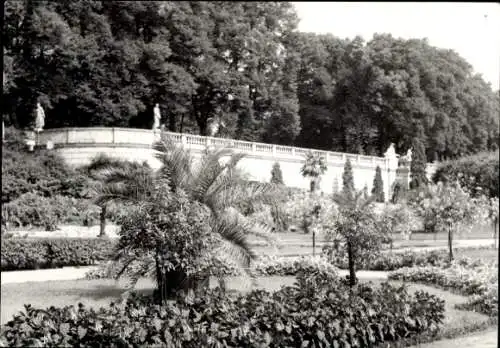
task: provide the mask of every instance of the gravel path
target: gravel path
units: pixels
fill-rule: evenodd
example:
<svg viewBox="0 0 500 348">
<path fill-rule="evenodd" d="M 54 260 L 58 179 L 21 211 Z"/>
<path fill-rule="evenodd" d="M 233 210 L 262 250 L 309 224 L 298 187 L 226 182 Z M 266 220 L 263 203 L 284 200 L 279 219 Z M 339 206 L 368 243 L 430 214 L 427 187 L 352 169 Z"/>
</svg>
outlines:
<svg viewBox="0 0 500 348">
<path fill-rule="evenodd" d="M 415 348 L 447 348 L 451 347 L 456 348 L 498 348 L 498 329 L 496 328 L 494 329 L 479 333 L 474 334 L 470 336 L 455 338 L 457 339 L 451 339 L 436 341 L 431 343 L 415 346 Z"/>
<path fill-rule="evenodd" d="M 33 270 L 1 272 L 1 284 L 8 284 L 32 282 L 57 281 L 83 279 L 87 272 L 98 267 L 99 266 L 86 266 L 84 267 L 66 267 L 59 269 Z M 356 274 L 359 279 L 382 280 L 386 280 L 388 272 L 378 271 L 358 271 Z M 346 276 L 349 272 L 346 270 L 339 270 L 339 276 Z M 233 277 L 237 279 L 239 277 Z"/>
</svg>

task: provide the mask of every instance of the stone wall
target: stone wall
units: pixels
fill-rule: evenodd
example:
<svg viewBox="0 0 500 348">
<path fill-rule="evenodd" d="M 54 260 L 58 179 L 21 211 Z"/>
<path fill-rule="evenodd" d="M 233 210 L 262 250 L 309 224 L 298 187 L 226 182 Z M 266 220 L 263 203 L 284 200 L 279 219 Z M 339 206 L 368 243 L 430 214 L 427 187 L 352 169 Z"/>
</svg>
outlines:
<svg viewBox="0 0 500 348">
<path fill-rule="evenodd" d="M 62 156 L 69 165 L 76 166 L 88 164 L 92 158 L 100 153 L 105 153 L 110 156 L 141 162 L 146 161 L 154 168 L 159 168 L 160 163 L 154 156 L 152 145 L 160 136 L 159 131 L 125 128 L 66 128 L 45 130 L 38 135 L 35 141 L 37 146 L 50 146 Z M 271 175 L 271 170 L 274 163 L 279 161 L 285 184 L 292 187 L 309 188 L 309 180 L 302 177 L 300 169 L 304 161 L 304 155 L 310 149 L 250 142 L 175 133 L 167 133 L 178 143 L 189 149 L 195 157 L 199 157 L 206 148 L 228 147 L 237 152 L 243 152 L 247 155 L 241 162 L 241 168 L 247 172 L 250 179 L 269 182 Z M 335 177 L 342 188 L 342 174 L 345 161 L 349 158 L 353 168 L 355 187 L 361 190 L 366 184 L 371 192 L 376 167 L 381 166 L 384 185 L 385 198 L 389 199 L 391 195 L 391 188 L 397 177 L 398 160 L 396 156 L 382 157 L 369 156 L 313 150 L 326 158 L 328 166 L 327 172 L 321 177 L 320 190 L 326 193 L 332 192 Z"/>
</svg>

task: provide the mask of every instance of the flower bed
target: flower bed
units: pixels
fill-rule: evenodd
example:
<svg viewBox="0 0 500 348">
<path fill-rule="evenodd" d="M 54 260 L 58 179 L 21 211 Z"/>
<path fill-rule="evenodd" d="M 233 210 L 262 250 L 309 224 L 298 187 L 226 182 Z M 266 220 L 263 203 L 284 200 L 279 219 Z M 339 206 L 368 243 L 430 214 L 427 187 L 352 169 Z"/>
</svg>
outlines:
<svg viewBox="0 0 500 348">
<path fill-rule="evenodd" d="M 85 239 L 81 238 L 69 239 L 43 239 L 3 239 L 1 243 L 1 270 L 6 271 L 56 268 L 68 266 L 78 266 L 93 265 L 97 261 L 110 260 L 115 243 L 105 239 Z"/>
<path fill-rule="evenodd" d="M 123 304 L 114 304 L 96 311 L 86 308 L 82 305 L 42 310 L 29 307 L 1 328 L 0 341 L 1 346 L 78 346 L 83 347 L 104 346 L 108 347 L 135 346 L 202 347 L 208 346 L 249 347 L 271 346 L 278 347 L 327 347 L 358 347 L 375 346 L 383 342 L 391 342 L 418 335 L 435 335 L 444 317 L 444 301 L 427 293 L 418 292 L 413 295 L 409 294 L 405 287 L 395 287 L 385 283 L 378 287 L 363 285 L 348 289 L 338 277 L 323 275 L 307 276 L 303 274 L 298 277 L 297 285 L 271 293 L 260 290 L 235 297 L 229 296 L 218 290 L 208 291 L 201 296 L 173 301 L 162 307 L 153 304 L 149 298 L 132 296 Z"/>
<path fill-rule="evenodd" d="M 498 312 L 498 262 L 484 263 L 478 260 L 463 259 L 455 261 L 446 267 L 432 267 L 434 266 L 422 267 L 404 268 L 393 272 L 389 274 L 389 279 L 408 281 L 434 285 L 455 291 L 470 298 L 468 302 L 463 308 L 479 311 L 490 316 L 497 316 Z"/>
</svg>

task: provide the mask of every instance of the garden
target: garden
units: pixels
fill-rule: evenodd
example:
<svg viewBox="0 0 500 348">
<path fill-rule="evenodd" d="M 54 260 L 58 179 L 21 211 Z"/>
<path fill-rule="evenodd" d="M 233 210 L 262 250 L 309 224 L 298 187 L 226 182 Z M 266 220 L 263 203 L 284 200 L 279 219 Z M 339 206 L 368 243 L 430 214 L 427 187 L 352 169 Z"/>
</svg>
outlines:
<svg viewBox="0 0 500 348">
<path fill-rule="evenodd" d="M 110 238 L 101 233 L 101 238 L 18 238 L 3 231 L 1 271 L 53 269 L 74 266 L 93 266 L 84 279 L 39 282 L 33 292 L 33 283 L 2 284 L 2 324 L 0 340 L 2 346 L 211 347 L 382 347 L 407 346 L 459 336 L 494 327 L 498 313 L 498 268 L 497 249 L 490 247 L 456 248 L 456 233 L 474 233 L 473 228 L 480 222 L 488 221 L 496 228 L 498 221 L 498 198 L 471 191 L 457 180 L 422 184 L 401 196 L 396 204 L 385 204 L 379 168 L 374 178 L 373 192 L 356 191 L 349 161 L 345 164 L 342 184 L 331 196 L 317 193 L 318 182 L 325 170 L 323 159 L 308 153 L 301 174 L 311 179 L 310 192 L 285 188 L 278 163 L 273 168 L 271 183 L 248 182 L 237 166 L 243 156 L 224 149 L 209 151 L 193 166 L 193 156 L 164 135 L 155 147 L 164 166 L 155 173 L 147 165 L 114 160 L 101 156 L 85 168 L 69 169 L 52 153 L 42 153 L 25 159 L 23 165 L 33 170 L 15 172 L 13 168 L 20 163 L 21 152 L 15 142 L 4 144 L 8 160 L 2 173 L 3 190 L 10 192 L 2 210 L 2 226 L 33 226 L 51 231 L 67 221 L 84 225 L 99 224 L 103 233 L 109 221 L 119 226 L 117 238 Z M 436 250 L 397 250 L 394 236 L 408 237 L 420 220 L 432 226 L 434 233 L 446 233 L 447 248 Z M 271 256 L 262 248 L 283 247 L 276 237 L 279 230 L 311 237 L 315 247 L 314 255 L 293 257 Z"/>
</svg>

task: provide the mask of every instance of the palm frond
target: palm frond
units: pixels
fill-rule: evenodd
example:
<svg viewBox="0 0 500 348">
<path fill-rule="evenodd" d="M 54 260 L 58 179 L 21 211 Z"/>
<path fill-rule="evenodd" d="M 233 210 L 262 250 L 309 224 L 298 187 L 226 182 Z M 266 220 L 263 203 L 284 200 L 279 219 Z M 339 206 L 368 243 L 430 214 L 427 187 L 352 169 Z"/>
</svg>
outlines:
<svg viewBox="0 0 500 348">
<path fill-rule="evenodd" d="M 182 188 L 186 188 L 192 177 L 192 168 L 193 158 L 190 153 L 190 151 L 176 144 L 170 137 L 166 136 L 160 141 L 153 145 L 153 149 L 156 150 L 155 157 L 162 162 L 162 166 L 158 172 L 159 177 L 168 178 L 173 189 Z"/>
<path fill-rule="evenodd" d="M 94 199 L 94 204 L 101 205 L 111 201 L 124 202 L 133 202 L 148 201 L 152 196 L 152 190 L 154 182 L 154 178 L 152 172 L 146 171 L 135 171 L 127 169 L 113 169 L 109 168 L 102 171 L 101 174 L 102 181 L 96 184 L 95 190 L 98 196 Z"/>
<path fill-rule="evenodd" d="M 211 223 L 213 232 L 219 234 L 223 241 L 222 250 L 236 262 L 244 267 L 249 267 L 252 260 L 256 259 L 256 255 L 248 242 L 247 237 L 248 229 L 237 219 L 227 215 L 216 219 L 214 218 Z"/>
<path fill-rule="evenodd" d="M 196 169 L 194 183 L 191 191 L 195 199 L 204 203 L 208 192 L 213 189 L 214 184 L 223 176 L 228 175 L 230 176 L 234 167 L 242 157 L 240 154 L 235 154 L 229 149 L 221 149 L 213 151 L 207 152 L 201 159 Z M 230 156 L 229 161 L 225 164 L 221 164 L 222 159 L 227 156 Z"/>
</svg>

